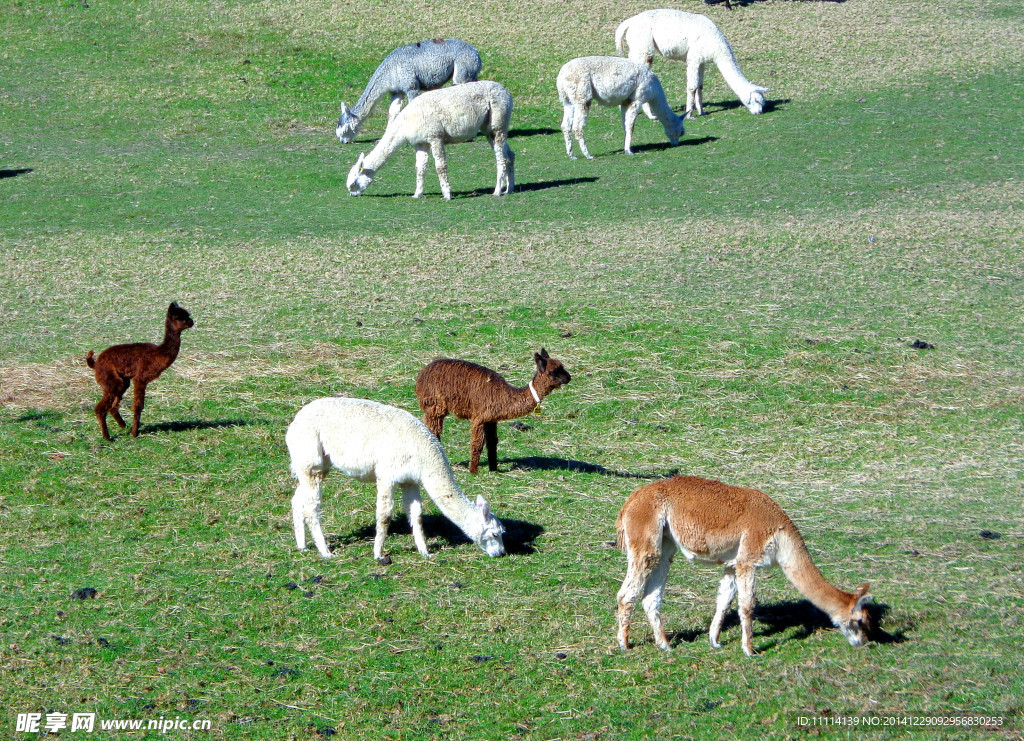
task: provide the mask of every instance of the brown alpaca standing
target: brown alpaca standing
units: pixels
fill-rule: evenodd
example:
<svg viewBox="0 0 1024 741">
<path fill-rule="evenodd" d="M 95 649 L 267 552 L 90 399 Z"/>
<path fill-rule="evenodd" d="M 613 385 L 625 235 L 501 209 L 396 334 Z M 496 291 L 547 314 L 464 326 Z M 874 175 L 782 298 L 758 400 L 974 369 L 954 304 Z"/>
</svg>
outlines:
<svg viewBox="0 0 1024 741">
<path fill-rule="evenodd" d="M 670 649 L 661 621 L 660 609 L 669 567 L 677 549 L 690 561 L 697 560 L 719 564 L 726 567 L 708 637 L 713 648 L 721 648 L 718 640 L 726 612 L 738 592 L 743 651 L 749 656 L 754 655 L 752 632 L 756 569 L 778 564 L 792 584 L 817 607 L 826 613 L 854 647 L 865 643 L 869 616 L 864 605 L 871 599 L 866 582 L 852 594 L 836 588 L 824 578 L 811 559 L 800 533 L 784 511 L 765 493 L 692 476 L 679 476 L 642 486 L 631 495 L 621 509 L 617 522 L 618 546 L 626 552 L 628 563 L 627 574 L 618 593 L 618 642 L 623 651 L 627 650 L 630 615 L 636 600 L 640 597 L 660 649 Z"/>
<path fill-rule="evenodd" d="M 449 414 L 471 421 L 471 444 L 470 473 L 476 474 L 485 441 L 487 446 L 489 470 L 497 471 L 497 422 L 525 416 L 535 410 L 544 398 L 555 389 L 570 382 L 571 377 L 559 360 L 550 357 L 544 348 L 534 356 L 537 370 L 531 382 L 526 387 L 513 387 L 496 371 L 467 361 L 452 359 L 438 359 L 425 366 L 417 376 L 415 388 L 426 426 L 440 441 L 445 417 Z"/>
<path fill-rule="evenodd" d="M 137 438 L 141 414 L 144 406 L 146 387 L 174 362 L 179 352 L 181 332 L 195 325 L 189 313 L 174 302 L 169 306 L 166 317 L 164 339 L 160 345 L 149 343 L 134 343 L 111 346 L 95 357 L 91 349 L 86 358 L 87 365 L 95 370 L 95 377 L 103 392 L 103 396 L 95 408 L 103 438 L 109 442 L 110 438 L 106 422 L 106 415 L 110 413 L 121 429 L 127 426 L 119 412 L 119 405 L 130 383 L 134 380 L 133 419 L 131 435 Z"/>
</svg>

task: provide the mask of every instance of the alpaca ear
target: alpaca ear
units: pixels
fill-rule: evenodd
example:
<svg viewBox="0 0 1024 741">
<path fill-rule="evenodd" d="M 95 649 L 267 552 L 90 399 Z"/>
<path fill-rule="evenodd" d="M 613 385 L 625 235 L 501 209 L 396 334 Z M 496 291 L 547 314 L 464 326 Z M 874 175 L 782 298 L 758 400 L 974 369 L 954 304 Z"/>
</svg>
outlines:
<svg viewBox="0 0 1024 741">
<path fill-rule="evenodd" d="M 547 359 L 550 357 L 548 353 L 545 348 L 541 347 L 540 354 L 543 358 Z"/>
<path fill-rule="evenodd" d="M 545 357 L 538 353 L 535 353 L 534 356 L 535 361 L 538 371 L 542 373 L 544 372 L 547 364 Z"/>
<path fill-rule="evenodd" d="M 168 308 L 168 311 L 176 310 L 180 308 L 177 303 L 176 301 L 173 301 Z"/>
<path fill-rule="evenodd" d="M 758 92 L 764 93 L 768 92 L 771 88 L 760 86 L 755 86 L 755 91 Z"/>
<path fill-rule="evenodd" d="M 476 507 L 481 511 L 482 517 L 486 520 L 490 515 L 489 503 L 485 500 L 479 494 L 476 500 Z"/>
<path fill-rule="evenodd" d="M 347 103 L 342 102 L 340 106 L 340 111 L 342 116 L 347 116 L 349 112 L 349 110 L 346 104 Z"/>
<path fill-rule="evenodd" d="M 873 596 L 869 593 L 870 585 L 869 583 L 865 583 L 858 587 L 854 594 L 856 601 L 855 608 L 862 608 L 864 605 L 873 600 Z"/>
<path fill-rule="evenodd" d="M 363 166 L 365 155 L 365 153 L 361 153 L 357 161 L 356 166 L 361 174 L 363 171 Z"/>
</svg>

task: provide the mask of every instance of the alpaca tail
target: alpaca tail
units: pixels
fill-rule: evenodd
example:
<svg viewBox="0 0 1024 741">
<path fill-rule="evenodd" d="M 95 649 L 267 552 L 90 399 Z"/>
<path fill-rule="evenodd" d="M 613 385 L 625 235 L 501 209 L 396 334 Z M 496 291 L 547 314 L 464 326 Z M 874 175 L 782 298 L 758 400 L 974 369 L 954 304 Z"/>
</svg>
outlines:
<svg viewBox="0 0 1024 741">
<path fill-rule="evenodd" d="M 94 352 L 91 350 L 89 350 L 85 360 L 87 365 L 91 368 L 95 368 Z"/>
<path fill-rule="evenodd" d="M 617 51 L 620 55 L 625 56 L 625 49 L 624 38 L 627 31 L 630 19 L 627 19 L 620 23 L 615 32 L 615 43 Z"/>
</svg>

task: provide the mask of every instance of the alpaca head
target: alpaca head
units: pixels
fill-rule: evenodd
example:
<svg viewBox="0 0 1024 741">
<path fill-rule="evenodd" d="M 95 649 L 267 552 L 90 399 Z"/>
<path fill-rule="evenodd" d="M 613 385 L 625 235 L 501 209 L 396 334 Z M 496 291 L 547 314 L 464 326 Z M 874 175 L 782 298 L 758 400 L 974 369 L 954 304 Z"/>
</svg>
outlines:
<svg viewBox="0 0 1024 741">
<path fill-rule="evenodd" d="M 685 135 L 684 119 L 673 114 L 672 118 L 663 122 L 664 131 L 672 146 L 677 146 L 681 136 Z"/>
<path fill-rule="evenodd" d="M 870 627 L 870 615 L 866 606 L 872 599 L 872 595 L 868 594 L 869 584 L 865 583 L 859 587 L 851 597 L 851 605 L 847 614 L 832 617 L 833 622 L 847 639 L 851 646 L 861 646 L 867 641 L 867 633 Z"/>
<path fill-rule="evenodd" d="M 549 356 L 545 348 L 541 348 L 540 352 L 534 355 L 537 371 L 534 381 L 540 392 L 546 394 L 570 382 L 571 376 L 560 361 Z"/>
<path fill-rule="evenodd" d="M 172 302 L 169 307 L 167 312 L 166 321 L 169 327 L 173 327 L 176 331 L 181 332 L 194 326 L 194 322 L 191 317 L 188 311 L 181 307 L 176 302 Z"/>
<path fill-rule="evenodd" d="M 340 117 L 336 129 L 336 135 L 341 142 L 347 144 L 354 140 L 358 127 L 358 120 L 343 101 L 340 108 Z"/>
<path fill-rule="evenodd" d="M 498 557 L 506 554 L 502 536 L 504 532 L 504 528 L 500 521 L 491 513 L 488 502 L 478 495 L 475 505 L 477 518 L 479 516 L 479 534 L 473 538 L 476 543 L 489 557 Z"/>
<path fill-rule="evenodd" d="M 351 169 L 348 175 L 347 182 L 347 187 L 350 195 L 355 196 L 361 195 L 372 182 L 374 171 L 363 168 L 365 154 L 360 154 L 356 164 Z"/>
<path fill-rule="evenodd" d="M 769 88 L 758 86 L 754 86 L 747 98 L 744 104 L 752 114 L 760 114 L 764 111 L 765 101 L 764 93 L 768 92 Z"/>
</svg>

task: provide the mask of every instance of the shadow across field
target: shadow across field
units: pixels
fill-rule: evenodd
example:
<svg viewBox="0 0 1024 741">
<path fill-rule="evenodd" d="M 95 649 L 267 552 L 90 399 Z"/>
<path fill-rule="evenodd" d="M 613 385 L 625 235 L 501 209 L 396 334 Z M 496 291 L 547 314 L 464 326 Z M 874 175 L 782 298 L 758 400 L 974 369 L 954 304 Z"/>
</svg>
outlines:
<svg viewBox="0 0 1024 741">
<path fill-rule="evenodd" d="M 33 168 L 19 168 L 17 169 L 0 169 L 0 179 L 12 178 L 21 175 L 33 172 Z"/>
<path fill-rule="evenodd" d="M 510 129 L 508 137 L 513 138 L 559 134 L 562 132 L 558 129 L 548 128 L 516 129 Z"/>
<path fill-rule="evenodd" d="M 801 640 L 820 630 L 834 630 L 841 641 L 846 642 L 827 615 L 807 600 L 797 600 L 757 606 L 754 612 L 755 651 L 764 651 L 778 645 L 783 639 L 777 637 L 765 642 L 757 642 L 758 637 L 771 637 L 798 628 L 791 638 Z M 906 639 L 907 627 L 901 627 L 893 634 L 878 627 L 890 608 L 884 603 L 874 603 L 867 606 L 872 627 L 868 632 L 868 637 L 871 642 L 882 644 L 903 643 Z M 702 628 L 667 632 L 670 644 L 691 643 L 699 639 L 707 640 L 707 626 Z M 737 610 L 732 610 L 726 616 L 723 626 L 723 639 L 729 629 L 738 628 L 740 624 Z M 734 641 L 739 644 L 739 630 Z"/>
<path fill-rule="evenodd" d="M 193 430 L 213 429 L 231 427 L 240 427 L 250 425 L 248 421 L 237 419 L 227 419 L 223 420 L 184 420 L 140 425 L 140 433 L 177 432 Z"/>
<path fill-rule="evenodd" d="M 675 148 L 668 142 L 659 142 L 632 146 L 633 152 L 656 151 L 667 150 Z M 719 137 L 709 136 L 703 137 L 681 138 L 678 146 L 696 146 L 717 141 Z M 617 153 L 622 153 L 619 149 Z"/>
<path fill-rule="evenodd" d="M 678 469 L 662 473 L 635 473 L 612 470 L 598 464 L 568 459 L 537 456 L 532 456 L 523 458 L 507 459 L 501 462 L 510 464 L 510 470 L 557 470 L 610 476 L 614 477 L 650 480 L 670 477 L 679 473 Z"/>
<path fill-rule="evenodd" d="M 544 527 L 525 521 L 499 517 L 505 529 L 503 539 L 507 554 L 528 555 L 535 553 L 536 549 L 533 544 L 544 531 Z M 460 546 L 472 543 L 456 525 L 442 515 L 424 514 L 422 518 L 424 534 L 428 539 L 436 536 L 443 540 L 450 546 Z M 331 550 L 356 542 L 373 541 L 377 527 L 371 523 L 347 534 L 328 537 L 327 541 Z M 403 514 L 393 520 L 389 527 L 389 535 L 411 536 L 411 526 L 407 516 Z"/>
<path fill-rule="evenodd" d="M 729 5 L 743 7 L 759 2 L 766 2 L 766 0 L 729 0 Z M 842 3 L 847 1 L 845 0 L 788 0 L 794 2 L 825 2 Z M 727 0 L 704 0 L 705 5 L 712 5 L 725 4 Z"/>
</svg>

